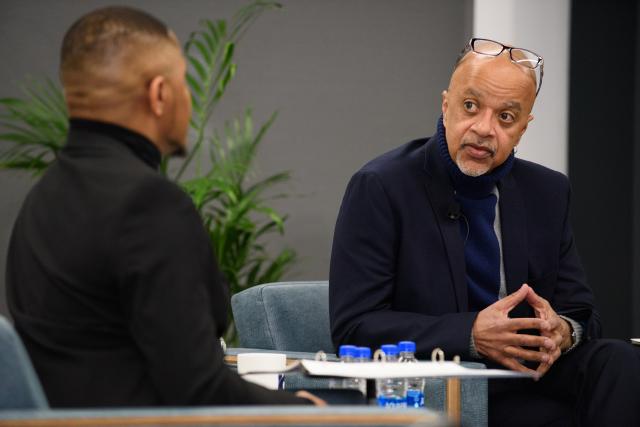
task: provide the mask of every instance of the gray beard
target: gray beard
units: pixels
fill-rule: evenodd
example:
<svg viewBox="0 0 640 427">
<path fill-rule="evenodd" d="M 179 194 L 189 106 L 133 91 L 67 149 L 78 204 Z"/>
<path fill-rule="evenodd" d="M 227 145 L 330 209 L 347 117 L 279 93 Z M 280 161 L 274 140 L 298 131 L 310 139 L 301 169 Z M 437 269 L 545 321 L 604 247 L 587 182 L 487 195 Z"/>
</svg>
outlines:
<svg viewBox="0 0 640 427">
<path fill-rule="evenodd" d="M 455 163 L 463 174 L 472 177 L 478 177 L 485 174 L 489 171 L 489 167 L 487 167 L 483 170 L 484 169 L 474 169 L 466 167 L 461 159 L 462 153 L 458 152 Z"/>
</svg>

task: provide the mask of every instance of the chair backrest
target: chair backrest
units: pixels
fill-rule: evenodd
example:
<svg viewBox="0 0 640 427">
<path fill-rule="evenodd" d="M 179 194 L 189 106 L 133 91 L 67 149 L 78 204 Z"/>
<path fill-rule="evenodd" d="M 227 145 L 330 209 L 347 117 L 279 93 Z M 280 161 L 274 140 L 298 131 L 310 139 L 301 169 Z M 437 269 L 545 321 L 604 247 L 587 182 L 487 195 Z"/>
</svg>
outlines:
<svg viewBox="0 0 640 427">
<path fill-rule="evenodd" d="M 48 404 L 39 381 L 26 351 L 18 335 L 7 319 L 0 315 L 0 409 L 43 409 L 48 408 Z"/>
<path fill-rule="evenodd" d="M 315 352 L 321 350 L 329 354 L 335 352 L 330 333 L 328 302 L 328 281 L 308 281 L 304 282 L 282 282 L 259 285 L 240 292 L 230 299 L 241 346 L 283 351 Z"/>
</svg>

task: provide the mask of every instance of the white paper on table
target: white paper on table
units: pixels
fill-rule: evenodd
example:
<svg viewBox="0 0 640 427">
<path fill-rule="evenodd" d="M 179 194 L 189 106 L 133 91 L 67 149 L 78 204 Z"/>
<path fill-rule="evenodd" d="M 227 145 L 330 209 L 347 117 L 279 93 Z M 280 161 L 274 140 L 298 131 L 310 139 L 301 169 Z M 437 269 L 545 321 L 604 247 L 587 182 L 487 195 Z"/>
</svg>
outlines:
<svg viewBox="0 0 640 427">
<path fill-rule="evenodd" d="M 310 376 L 364 378 L 368 379 L 389 378 L 422 377 L 437 377 L 446 378 L 450 377 L 463 378 L 477 378 L 534 377 L 529 374 L 507 370 L 493 369 L 474 369 L 465 367 L 453 362 L 432 362 L 398 363 L 371 362 L 357 363 L 347 363 L 326 361 L 300 360 L 281 372 L 289 372 L 300 369 Z"/>
</svg>

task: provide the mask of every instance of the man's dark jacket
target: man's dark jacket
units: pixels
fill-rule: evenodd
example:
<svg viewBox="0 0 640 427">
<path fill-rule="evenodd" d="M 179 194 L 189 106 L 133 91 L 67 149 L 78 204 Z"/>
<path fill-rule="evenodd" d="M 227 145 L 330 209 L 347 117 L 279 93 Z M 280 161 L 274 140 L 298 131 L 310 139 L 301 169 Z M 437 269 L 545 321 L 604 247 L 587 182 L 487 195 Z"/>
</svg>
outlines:
<svg viewBox="0 0 640 427">
<path fill-rule="evenodd" d="M 373 160 L 353 176 L 345 193 L 334 234 L 330 276 L 330 318 L 334 343 L 376 346 L 401 340 L 414 340 L 420 357 L 428 357 L 435 347 L 441 347 L 447 356 L 459 355 L 470 359 L 470 334 L 477 312 L 468 312 L 468 304 L 463 239 L 452 184 L 439 151 L 436 137 L 411 142 Z M 523 283 L 528 283 L 540 295 L 549 301 L 555 310 L 585 325 L 584 338 L 600 336 L 600 322 L 594 307 L 593 294 L 586 284 L 569 221 L 569 183 L 564 175 L 527 161 L 516 159 L 510 172 L 498 184 L 503 256 L 507 293 L 515 292 Z M 510 313 L 515 317 L 535 317 L 530 307 L 523 302 Z"/>
<path fill-rule="evenodd" d="M 77 120 L 72 123 L 68 141 L 56 160 L 27 196 L 14 228 L 9 249 L 6 278 L 9 308 L 51 404 L 56 407 L 300 403 L 305 401 L 287 393 L 270 391 L 246 382 L 225 366 L 219 339 L 227 324 L 228 296 L 215 262 L 207 234 L 190 198 L 178 187 L 156 172 L 159 154 L 150 142 L 140 135 L 112 125 Z"/>
</svg>

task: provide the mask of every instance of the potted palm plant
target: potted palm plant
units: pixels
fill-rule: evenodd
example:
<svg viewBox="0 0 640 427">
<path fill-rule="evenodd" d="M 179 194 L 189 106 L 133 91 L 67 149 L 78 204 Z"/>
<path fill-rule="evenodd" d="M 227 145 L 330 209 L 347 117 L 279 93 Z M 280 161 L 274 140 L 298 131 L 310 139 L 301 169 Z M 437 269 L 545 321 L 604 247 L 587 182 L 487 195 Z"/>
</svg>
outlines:
<svg viewBox="0 0 640 427">
<path fill-rule="evenodd" d="M 266 238 L 271 234 L 283 234 L 286 217 L 268 205 L 275 196 L 270 194 L 273 188 L 291 178 L 289 172 L 280 172 L 259 180 L 252 173 L 257 149 L 276 117 L 275 113 L 256 129 L 253 122 L 251 110 L 247 109 L 241 117 L 226 122 L 219 131 L 213 128 L 213 112 L 236 74 L 237 66 L 234 60 L 236 46 L 253 22 L 267 11 L 281 7 L 277 2 L 256 0 L 237 11 L 231 20 L 203 20 L 197 30 L 191 33 L 184 47 L 185 55 L 190 65 L 187 80 L 192 93 L 191 150 L 186 158 L 169 161 L 165 159 L 161 166 L 162 173 L 179 184 L 190 196 L 201 215 L 215 251 L 217 261 L 228 282 L 232 294 L 257 284 L 279 280 L 297 258 L 295 252 L 288 247 L 272 255 L 266 248 Z M 68 129 L 68 118 L 63 95 L 59 86 L 48 79 L 43 81 L 28 80 L 22 87 L 23 98 L 0 98 L 0 168 L 30 171 L 36 178 L 53 162 L 65 142 Z M 235 344 L 236 335 L 232 318 L 224 340 Z"/>
</svg>

